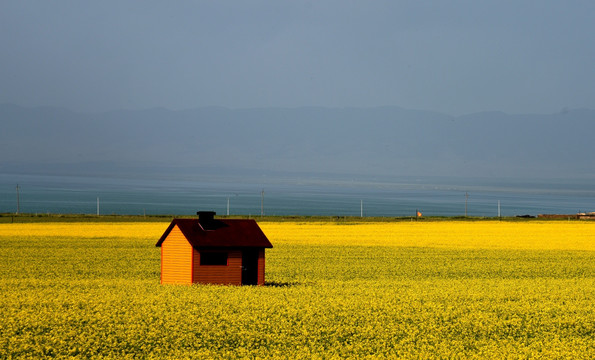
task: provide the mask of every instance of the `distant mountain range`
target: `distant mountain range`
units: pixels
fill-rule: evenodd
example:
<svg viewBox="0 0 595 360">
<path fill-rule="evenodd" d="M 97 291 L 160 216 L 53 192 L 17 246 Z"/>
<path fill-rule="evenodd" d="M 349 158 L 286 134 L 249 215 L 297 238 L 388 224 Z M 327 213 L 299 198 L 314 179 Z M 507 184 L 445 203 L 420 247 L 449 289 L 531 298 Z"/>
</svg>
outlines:
<svg viewBox="0 0 595 360">
<path fill-rule="evenodd" d="M 595 178 L 595 161 L 593 141 L 595 133 L 595 110 L 579 109 L 544 115 L 531 114 L 511 115 L 500 112 L 485 112 L 456 117 L 434 112 L 411 110 L 395 107 L 361 108 L 272 108 L 232 109 L 211 107 L 174 111 L 159 108 L 137 111 L 114 111 L 98 113 L 79 113 L 60 108 L 45 107 L 29 108 L 6 104 L 0 106 L 0 171 L 7 173 L 130 174 L 218 173 L 233 176 L 249 173 L 305 173 L 402 176 L 518 177 Z"/>
</svg>

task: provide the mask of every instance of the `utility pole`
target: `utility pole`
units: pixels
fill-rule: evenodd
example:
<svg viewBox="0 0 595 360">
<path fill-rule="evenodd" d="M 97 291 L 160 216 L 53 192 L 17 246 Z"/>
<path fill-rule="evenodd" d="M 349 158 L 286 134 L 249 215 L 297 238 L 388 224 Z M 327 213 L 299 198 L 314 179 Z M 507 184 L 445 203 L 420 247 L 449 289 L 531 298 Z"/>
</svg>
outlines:
<svg viewBox="0 0 595 360">
<path fill-rule="evenodd" d="M 469 196 L 468 192 L 466 192 L 465 195 L 465 217 L 467 217 L 467 204 Z"/>
<path fill-rule="evenodd" d="M 363 217 L 363 200 L 360 200 L 360 217 L 364 218 Z"/>
<path fill-rule="evenodd" d="M 264 189 L 262 189 L 261 194 L 261 216 L 264 216 Z"/>
<path fill-rule="evenodd" d="M 16 214 L 17 216 L 20 212 L 20 197 L 19 190 L 20 188 L 18 184 L 16 186 L 17 205 L 17 209 Z"/>
</svg>

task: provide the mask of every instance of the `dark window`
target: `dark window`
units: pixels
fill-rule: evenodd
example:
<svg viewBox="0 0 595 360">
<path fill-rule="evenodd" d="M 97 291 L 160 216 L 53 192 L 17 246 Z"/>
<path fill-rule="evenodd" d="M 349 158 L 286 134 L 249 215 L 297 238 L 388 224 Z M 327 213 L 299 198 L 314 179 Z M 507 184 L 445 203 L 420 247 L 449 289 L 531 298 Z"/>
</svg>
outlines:
<svg viewBox="0 0 595 360">
<path fill-rule="evenodd" d="M 224 252 L 201 252 L 200 255 L 200 265 L 221 265 L 225 266 L 228 265 L 228 253 Z"/>
</svg>

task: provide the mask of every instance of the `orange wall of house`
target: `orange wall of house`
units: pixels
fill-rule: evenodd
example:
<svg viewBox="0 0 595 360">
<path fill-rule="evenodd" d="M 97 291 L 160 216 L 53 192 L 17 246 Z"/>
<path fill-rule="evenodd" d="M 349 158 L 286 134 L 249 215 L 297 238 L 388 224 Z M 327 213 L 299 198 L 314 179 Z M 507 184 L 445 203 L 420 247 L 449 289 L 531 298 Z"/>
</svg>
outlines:
<svg viewBox="0 0 595 360">
<path fill-rule="evenodd" d="M 193 249 L 180 230 L 178 226 L 174 226 L 170 233 L 161 245 L 161 284 L 192 284 L 192 265 Z"/>
<path fill-rule="evenodd" d="M 265 251 L 266 250 L 262 249 L 259 251 L 258 268 L 258 285 L 264 285 L 265 283 Z"/>
<path fill-rule="evenodd" d="M 242 254 L 240 250 L 229 251 L 228 256 L 228 266 L 216 265 L 206 265 L 200 266 L 200 253 L 196 250 L 194 250 L 194 283 L 201 283 L 241 285 L 242 269 Z"/>
</svg>

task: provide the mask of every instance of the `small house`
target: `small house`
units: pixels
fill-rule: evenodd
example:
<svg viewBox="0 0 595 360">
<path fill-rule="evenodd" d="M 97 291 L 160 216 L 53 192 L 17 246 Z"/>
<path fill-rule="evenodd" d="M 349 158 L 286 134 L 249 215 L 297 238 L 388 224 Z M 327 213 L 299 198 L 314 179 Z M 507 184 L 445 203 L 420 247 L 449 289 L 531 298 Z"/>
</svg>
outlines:
<svg viewBox="0 0 595 360">
<path fill-rule="evenodd" d="M 156 247 L 161 247 L 161 284 L 191 284 L 195 283 L 208 284 L 263 285 L 265 281 L 265 249 L 273 247 L 258 225 L 255 220 L 237 219 L 214 219 L 216 212 L 208 211 L 199 211 L 197 219 L 173 219 L 168 227 L 157 243 Z"/>
</svg>

